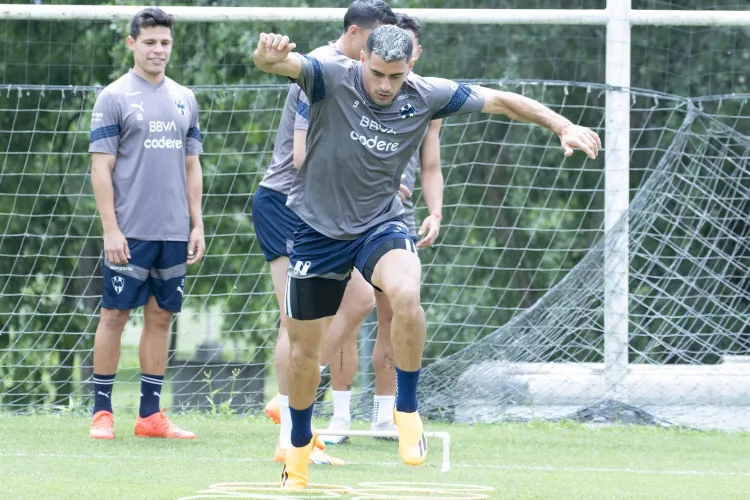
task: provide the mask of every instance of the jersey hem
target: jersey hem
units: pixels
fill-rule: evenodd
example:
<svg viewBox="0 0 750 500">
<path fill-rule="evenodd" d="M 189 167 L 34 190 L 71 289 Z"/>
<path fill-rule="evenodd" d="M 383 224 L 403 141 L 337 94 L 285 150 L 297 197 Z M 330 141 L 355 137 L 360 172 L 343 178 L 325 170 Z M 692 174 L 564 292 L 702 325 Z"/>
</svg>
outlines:
<svg viewBox="0 0 750 500">
<path fill-rule="evenodd" d="M 268 186 L 270 185 L 265 184 L 265 181 L 262 180 L 259 184 L 260 187 L 264 187 L 265 189 L 273 191 L 282 195 L 288 197 L 291 190 L 291 189 L 287 192 L 285 192 L 273 187 Z"/>
<path fill-rule="evenodd" d="M 387 217 L 379 216 L 365 226 L 362 231 L 355 235 L 347 234 L 343 236 L 334 236 L 333 234 L 321 229 L 317 224 L 312 223 L 293 209 L 292 210 L 300 219 L 314 230 L 322 235 L 331 239 L 343 241 L 352 241 L 357 239 L 374 227 L 385 222 L 393 219 L 397 217 L 403 217 L 403 214 L 389 215 Z"/>
<path fill-rule="evenodd" d="M 179 236 L 166 236 L 160 235 L 156 236 L 150 235 L 135 235 L 124 233 L 124 236 L 128 239 L 132 239 L 141 241 L 160 242 L 168 241 L 173 242 L 180 242 L 189 243 L 189 237 Z"/>
</svg>

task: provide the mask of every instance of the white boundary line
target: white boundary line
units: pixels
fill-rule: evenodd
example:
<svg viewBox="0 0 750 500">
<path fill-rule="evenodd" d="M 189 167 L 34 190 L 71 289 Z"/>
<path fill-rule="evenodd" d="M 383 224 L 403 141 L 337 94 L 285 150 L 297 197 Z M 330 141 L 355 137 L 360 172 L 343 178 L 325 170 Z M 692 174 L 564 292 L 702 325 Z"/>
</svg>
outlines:
<svg viewBox="0 0 750 500">
<path fill-rule="evenodd" d="M 570 467 L 547 466 L 541 465 L 514 465 L 454 463 L 452 468 L 533 471 L 558 472 L 609 473 L 622 473 L 640 475 L 708 476 L 721 477 L 750 477 L 750 472 L 740 472 L 709 470 L 652 470 L 610 467 L 612 468 Z M 81 459 L 100 458 L 145 460 L 164 457 L 149 455 L 111 454 L 71 454 L 49 453 L 28 453 L 22 452 L 10 453 L 0 452 L 0 457 L 19 458 L 74 458 Z M 232 457 L 197 457 L 188 455 L 179 457 L 180 460 L 231 462 L 253 462 L 260 463 L 271 461 L 264 459 Z M 382 462 L 348 461 L 347 464 L 355 466 L 382 467 L 404 467 L 403 462 Z"/>
</svg>

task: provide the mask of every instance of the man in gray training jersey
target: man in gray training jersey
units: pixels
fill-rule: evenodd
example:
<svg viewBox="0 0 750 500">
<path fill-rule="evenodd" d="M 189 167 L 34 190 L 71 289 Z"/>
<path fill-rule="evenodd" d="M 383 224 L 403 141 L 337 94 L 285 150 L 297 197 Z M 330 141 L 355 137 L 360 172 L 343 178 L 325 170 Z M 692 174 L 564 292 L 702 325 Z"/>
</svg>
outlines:
<svg viewBox="0 0 750 500">
<path fill-rule="evenodd" d="M 97 98 L 92 114 L 89 150 L 92 154 L 92 185 L 104 232 L 103 291 L 100 319 L 94 339 L 94 407 L 89 437 L 96 439 L 114 439 L 111 393 L 120 354 L 121 336 L 131 310 L 143 306 L 143 325 L 139 353 L 142 374 L 140 406 L 135 428 L 135 436 L 192 439 L 196 436 L 173 425 L 160 408 L 160 397 L 167 361 L 170 327 L 173 314 L 181 310 L 187 265 L 200 261 L 205 248 L 201 210 L 202 176 L 199 158 L 202 146 L 198 122 L 198 105 L 192 92 L 164 75 L 172 47 L 172 18 L 159 8 L 146 8 L 133 18 L 127 44 L 134 57 L 134 69 L 105 88 Z"/>
<path fill-rule="evenodd" d="M 287 95 L 273 152 L 273 160 L 252 200 L 253 222 L 259 245 L 270 266 L 272 279 L 281 313 L 280 327 L 274 355 L 278 384 L 278 394 L 266 406 L 266 414 L 280 425 L 279 439 L 274 456 L 274 460 L 283 462 L 286 450 L 290 446 L 292 424 L 288 401 L 287 374 L 289 352 L 284 301 L 286 277 L 294 231 L 300 220 L 285 204 L 298 167 L 304 155 L 305 145 L 304 140 L 308 124 L 308 102 L 298 85 L 292 84 Z M 349 7 L 344 17 L 344 33 L 336 40 L 311 52 L 316 58 L 341 57 L 358 58 L 372 30 L 379 25 L 395 23 L 396 18 L 389 6 L 381 0 L 355 0 Z M 372 288 L 357 272 L 348 284 L 340 309 L 329 328 L 329 337 L 338 338 L 345 337 L 354 339 L 346 347 L 346 352 L 336 359 L 335 368 L 340 368 L 353 379 L 358 366 L 356 334 L 365 318 L 374 308 Z M 334 411 L 332 422 L 346 421 L 347 429 L 350 418 L 351 381 L 342 385 L 336 377 L 332 376 Z M 311 455 L 311 464 L 344 465 L 341 461 L 316 448 Z M 386 365 L 385 352 L 379 357 L 373 357 L 373 365 Z M 326 365 L 327 359 L 322 358 L 320 366 Z M 335 437 L 328 436 L 328 440 L 341 441 Z M 376 379 L 384 378 L 376 371 Z M 334 364 L 330 364 L 333 375 Z"/>
<path fill-rule="evenodd" d="M 392 337 L 394 348 L 398 389 L 394 419 L 398 429 L 400 458 L 409 465 L 422 464 L 428 451 L 417 403 L 417 386 L 425 335 L 425 315 L 420 303 L 420 263 L 403 221 L 403 208 L 394 195 L 406 165 L 416 151 L 431 120 L 459 113 L 485 112 L 540 124 L 558 134 L 566 156 L 572 155 L 575 147 L 583 149 L 592 160 L 598 153 L 600 138 L 591 130 L 576 125 L 536 101 L 517 94 L 455 83 L 441 78 L 424 78 L 410 73 L 412 66 L 412 41 L 407 32 L 395 26 L 383 26 L 373 30 L 359 63 L 343 58 L 318 59 L 291 53 L 295 46 L 283 35 L 261 33 L 253 60 L 261 70 L 295 79 L 311 101 L 307 156 L 294 183 L 287 203 L 303 221 L 296 231 L 290 262 L 286 304 L 291 352 L 289 408 L 292 416 L 292 446 L 287 452 L 281 483 L 286 488 L 297 489 L 306 487 L 308 480 L 308 459 L 314 443 L 312 424 L 313 403 L 319 379 L 317 362 L 328 316 L 335 314 L 353 266 L 376 288 L 384 292 L 393 308 Z"/>
<path fill-rule="evenodd" d="M 409 162 L 403 175 L 402 186 L 399 195 L 404 206 L 404 219 L 411 238 L 418 248 L 426 248 L 433 244 L 439 233 L 442 207 L 443 181 L 440 160 L 440 146 L 439 135 L 441 123 L 439 119 L 432 121 L 418 150 Z M 390 338 L 391 324 L 393 315 L 390 304 L 382 292 L 373 291 L 376 300 L 378 329 L 372 353 L 375 379 L 371 431 L 396 431 L 393 421 L 393 410 L 395 406 L 396 380 L 392 344 Z M 345 392 L 340 389 L 353 386 L 356 370 L 345 370 L 349 366 L 357 367 L 357 331 L 328 330 L 323 350 L 323 359 L 342 360 L 330 364 L 333 393 L 334 413 L 327 431 L 350 430 L 350 413 L 348 405 L 352 392 Z M 414 205 L 410 194 L 414 190 L 417 166 L 421 169 L 422 197 L 430 211 L 418 232 L 414 217 Z M 421 27 L 417 19 L 398 12 L 396 16 L 398 26 L 405 30 L 413 40 L 413 61 L 418 60 L 423 49 L 419 42 Z M 327 435 L 324 439 L 326 443 L 336 444 L 345 440 L 345 436 Z M 295 161 L 301 163 L 303 159 L 296 152 Z M 344 338 L 336 338 L 337 333 L 344 334 Z M 304 150 L 304 147 L 295 147 L 295 151 Z M 295 146 L 300 139 L 299 134 L 295 139 Z M 346 407 L 340 403 L 340 398 L 346 402 Z M 356 269 L 353 274 L 360 275 Z"/>
</svg>

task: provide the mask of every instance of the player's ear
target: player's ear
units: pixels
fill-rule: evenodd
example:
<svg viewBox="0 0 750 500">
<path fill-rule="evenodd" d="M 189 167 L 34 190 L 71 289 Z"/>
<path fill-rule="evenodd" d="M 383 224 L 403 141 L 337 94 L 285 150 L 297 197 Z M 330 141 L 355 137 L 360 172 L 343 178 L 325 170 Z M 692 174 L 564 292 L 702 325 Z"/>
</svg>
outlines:
<svg viewBox="0 0 750 500">
<path fill-rule="evenodd" d="M 422 50 L 422 46 L 420 45 L 418 45 L 417 48 L 415 60 L 419 58 L 421 56 Z"/>
<path fill-rule="evenodd" d="M 347 34 L 351 36 L 351 37 L 355 37 L 358 33 L 360 30 L 360 28 L 359 27 L 355 25 L 351 25 L 347 30 Z"/>
<path fill-rule="evenodd" d="M 366 59 L 366 55 L 364 50 L 361 50 L 360 53 L 360 62 L 363 63 L 364 63 Z"/>
<path fill-rule="evenodd" d="M 126 39 L 126 44 L 127 46 L 131 51 L 134 50 L 136 41 L 135 40 L 132 36 L 129 35 Z"/>
</svg>

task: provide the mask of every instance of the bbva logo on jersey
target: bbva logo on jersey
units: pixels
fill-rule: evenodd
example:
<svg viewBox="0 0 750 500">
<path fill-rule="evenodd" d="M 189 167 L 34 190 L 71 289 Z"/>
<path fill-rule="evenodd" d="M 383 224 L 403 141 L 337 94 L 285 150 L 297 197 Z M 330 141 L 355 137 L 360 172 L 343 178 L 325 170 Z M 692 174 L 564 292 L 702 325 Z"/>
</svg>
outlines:
<svg viewBox="0 0 750 500">
<path fill-rule="evenodd" d="M 149 121 L 149 132 L 159 132 L 178 131 L 177 127 L 174 121 Z"/>
</svg>

